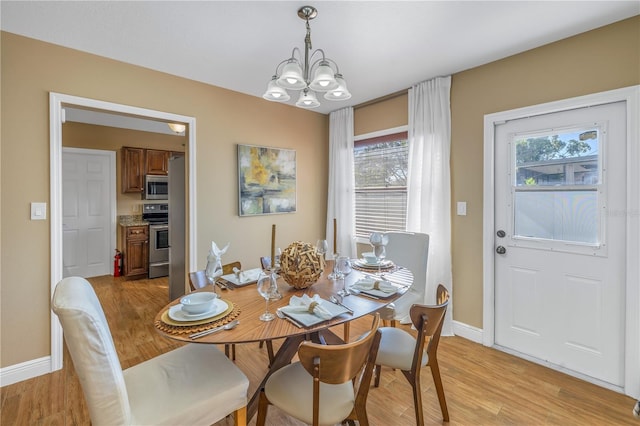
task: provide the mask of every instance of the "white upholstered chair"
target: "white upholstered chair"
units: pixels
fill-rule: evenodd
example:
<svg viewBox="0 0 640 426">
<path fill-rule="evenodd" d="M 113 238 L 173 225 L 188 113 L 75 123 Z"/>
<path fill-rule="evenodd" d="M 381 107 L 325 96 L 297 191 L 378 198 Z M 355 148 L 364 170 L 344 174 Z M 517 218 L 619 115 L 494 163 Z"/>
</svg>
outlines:
<svg viewBox="0 0 640 426">
<path fill-rule="evenodd" d="M 126 369 L 122 370 L 103 310 L 90 283 L 81 277 L 68 277 L 57 283 L 52 302 L 52 308 L 59 318 L 64 332 L 65 339 L 84 393 L 93 425 L 175 425 L 179 424 L 198 425 L 210 425 L 234 412 L 235 425 L 246 425 L 247 393 L 249 382 L 245 375 L 221 352 L 213 345 L 199 344 L 189 344 Z"/>
<path fill-rule="evenodd" d="M 298 351 L 300 361 L 286 366 L 276 371 L 269 377 L 261 391 L 256 426 L 265 426 L 268 407 L 271 403 L 287 414 L 310 425 L 333 425 L 347 419 L 352 423 L 356 419 L 360 426 L 369 426 L 366 410 L 366 403 L 380 336 L 378 329 L 380 315 L 376 314 L 369 332 L 354 342 L 338 345 L 324 345 L 305 341 L 300 344 Z"/>
<path fill-rule="evenodd" d="M 414 406 L 417 425 L 422 426 L 424 422 L 421 394 L 420 377 L 421 368 L 428 365 L 430 367 L 444 422 L 449 422 L 449 416 L 437 358 L 437 350 L 446 311 L 449 301 L 449 293 L 441 283 L 437 289 L 437 305 L 413 305 L 410 310 L 410 317 L 413 325 L 417 330 L 417 337 L 414 338 L 411 334 L 399 328 L 385 327 L 380 328 L 381 338 L 376 360 L 375 387 L 379 386 L 381 369 L 382 365 L 401 370 L 413 388 Z"/>
<path fill-rule="evenodd" d="M 411 305 L 424 303 L 426 287 L 426 279 L 429 244 L 429 235 L 422 233 L 402 232 L 390 231 L 385 233 L 388 238 L 388 243 L 386 247 L 386 258 L 393 261 L 396 264 L 407 268 L 413 273 L 414 279 L 413 284 L 405 294 L 397 300 L 383 308 L 379 311 L 382 319 L 385 323 L 390 320 L 393 322 L 398 320 L 402 323 L 410 323 L 409 312 Z"/>
</svg>

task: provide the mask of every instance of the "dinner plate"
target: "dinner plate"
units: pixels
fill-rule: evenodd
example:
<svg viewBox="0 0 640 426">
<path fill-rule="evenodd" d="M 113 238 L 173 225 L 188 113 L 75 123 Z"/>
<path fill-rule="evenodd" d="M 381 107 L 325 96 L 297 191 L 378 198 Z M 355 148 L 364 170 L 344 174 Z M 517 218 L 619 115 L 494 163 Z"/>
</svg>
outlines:
<svg viewBox="0 0 640 426">
<path fill-rule="evenodd" d="M 200 320 L 213 317 L 223 312 L 228 308 L 228 304 L 224 301 L 218 298 L 214 300 L 213 308 L 210 311 L 199 314 L 189 314 L 182 310 L 182 304 L 178 304 L 173 306 L 169 308 L 168 315 L 172 320 L 181 322 L 194 321 Z"/>
<path fill-rule="evenodd" d="M 376 263 L 370 263 L 368 262 L 364 259 L 357 259 L 353 261 L 355 265 L 362 268 L 375 269 L 377 270 L 379 265 L 381 269 L 382 268 L 389 268 L 393 266 L 394 265 L 393 261 L 389 260 L 386 259 L 381 261 L 380 264 Z"/>
</svg>

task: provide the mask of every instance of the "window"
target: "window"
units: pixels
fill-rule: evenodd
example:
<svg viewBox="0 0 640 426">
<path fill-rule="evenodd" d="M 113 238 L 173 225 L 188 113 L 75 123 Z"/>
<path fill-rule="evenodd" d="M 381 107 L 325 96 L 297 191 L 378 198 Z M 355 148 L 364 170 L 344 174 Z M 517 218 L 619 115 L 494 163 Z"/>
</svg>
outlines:
<svg viewBox="0 0 640 426">
<path fill-rule="evenodd" d="M 406 131 L 400 132 L 392 132 L 372 137 L 365 137 L 354 142 L 355 205 L 356 237 L 367 239 L 371 232 L 382 232 L 395 230 L 406 231 L 407 178 L 408 168 L 408 136 Z"/>
<path fill-rule="evenodd" d="M 518 135 L 514 137 L 514 160 L 515 178 L 513 182 L 514 218 L 514 234 L 515 238 L 556 240 L 572 243 L 599 244 L 599 215 L 600 207 L 599 192 L 602 181 L 599 150 L 601 132 L 599 127 L 579 127 L 555 133 L 546 133 Z"/>
</svg>

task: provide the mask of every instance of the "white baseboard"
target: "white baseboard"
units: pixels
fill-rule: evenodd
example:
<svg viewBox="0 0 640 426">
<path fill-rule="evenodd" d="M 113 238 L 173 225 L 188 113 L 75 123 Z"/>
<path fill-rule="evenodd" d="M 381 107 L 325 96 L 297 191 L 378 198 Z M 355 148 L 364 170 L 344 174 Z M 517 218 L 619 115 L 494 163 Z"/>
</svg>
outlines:
<svg viewBox="0 0 640 426">
<path fill-rule="evenodd" d="M 465 338 L 474 342 L 482 344 L 483 338 L 483 330 L 457 321 L 453 321 L 453 330 L 455 335 Z"/>
<path fill-rule="evenodd" d="M 52 372 L 51 365 L 51 357 L 48 356 L 17 364 L 0 369 L 0 387 L 2 387 Z"/>
</svg>

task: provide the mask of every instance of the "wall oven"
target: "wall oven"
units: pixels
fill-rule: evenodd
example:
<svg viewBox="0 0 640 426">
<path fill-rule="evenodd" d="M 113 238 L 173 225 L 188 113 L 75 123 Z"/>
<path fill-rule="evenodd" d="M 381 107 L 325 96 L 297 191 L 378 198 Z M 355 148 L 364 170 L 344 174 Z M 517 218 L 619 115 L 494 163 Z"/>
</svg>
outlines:
<svg viewBox="0 0 640 426">
<path fill-rule="evenodd" d="M 168 200 L 168 176 L 154 175 L 145 175 L 145 183 L 143 195 L 145 200 Z"/>
<path fill-rule="evenodd" d="M 149 278 L 154 278 L 168 276 L 169 272 L 169 255 L 168 204 L 162 203 L 160 204 L 144 204 L 143 209 L 143 219 L 149 222 Z"/>
</svg>

